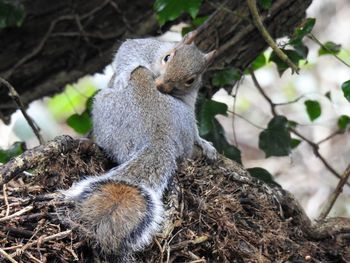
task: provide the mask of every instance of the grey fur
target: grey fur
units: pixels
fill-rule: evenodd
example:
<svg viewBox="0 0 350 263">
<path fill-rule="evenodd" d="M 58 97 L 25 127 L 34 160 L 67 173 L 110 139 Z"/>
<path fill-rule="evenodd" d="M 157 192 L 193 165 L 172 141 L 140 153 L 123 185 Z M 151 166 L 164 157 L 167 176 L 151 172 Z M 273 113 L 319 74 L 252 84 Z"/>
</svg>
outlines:
<svg viewBox="0 0 350 263">
<path fill-rule="evenodd" d="M 93 233 L 102 250 L 118 254 L 118 247 L 123 247 L 128 254 L 140 249 L 149 243 L 152 236 L 158 231 L 163 211 L 161 200 L 163 192 L 176 169 L 176 162 L 180 159 L 190 157 L 195 143 L 201 146 L 208 158 L 215 160 L 216 152 L 212 145 L 199 137 L 196 125 L 194 109 L 195 100 L 201 83 L 201 75 L 207 64 L 206 56 L 193 45 L 176 45 L 172 43 L 162 42 L 152 39 L 129 40 L 122 45 L 113 62 L 113 66 L 117 73 L 112 88 L 101 90 L 95 97 L 93 107 L 93 114 L 94 132 L 97 144 L 101 146 L 112 159 L 122 165 L 99 177 L 89 177 L 75 185 L 64 193 L 68 199 L 74 200 L 84 206 L 84 200 L 94 196 L 94 187 L 103 182 L 107 183 L 111 180 L 121 183 L 128 182 L 129 185 L 135 185 L 147 190 L 149 194 L 153 198 L 151 203 L 160 205 L 154 207 L 155 211 L 149 211 L 140 217 L 150 218 L 151 223 L 145 225 L 143 231 L 140 231 L 139 242 L 134 243 L 128 235 L 115 235 L 117 240 L 123 243 L 116 247 L 112 244 L 113 240 L 107 233 L 118 232 L 119 226 L 113 229 L 112 224 L 118 224 L 111 215 L 93 215 L 99 222 L 99 227 L 103 232 L 95 232 L 96 226 L 83 225 Z M 164 81 L 173 85 L 174 91 L 173 96 L 160 93 L 155 84 L 155 77 L 159 77 Z M 172 49 L 176 49 L 174 57 L 167 67 L 162 66 L 161 61 L 164 55 Z M 185 86 L 186 78 L 196 74 L 196 79 L 191 86 Z M 78 214 L 79 219 L 84 222 L 84 214 Z M 130 227 L 119 233 L 129 233 Z M 125 215 L 132 218 L 132 213 Z"/>
<path fill-rule="evenodd" d="M 155 77 L 159 76 L 162 73 L 160 68 L 161 66 L 161 60 L 166 53 L 173 49 L 177 44 L 173 42 L 166 42 L 158 40 L 154 38 L 146 38 L 144 39 L 129 39 L 124 42 L 119 48 L 112 63 L 113 70 L 114 70 L 116 75 L 112 85 L 113 88 L 121 88 L 126 87 L 131 75 L 132 71 L 139 67 L 144 67 L 148 69 L 152 72 Z"/>
</svg>

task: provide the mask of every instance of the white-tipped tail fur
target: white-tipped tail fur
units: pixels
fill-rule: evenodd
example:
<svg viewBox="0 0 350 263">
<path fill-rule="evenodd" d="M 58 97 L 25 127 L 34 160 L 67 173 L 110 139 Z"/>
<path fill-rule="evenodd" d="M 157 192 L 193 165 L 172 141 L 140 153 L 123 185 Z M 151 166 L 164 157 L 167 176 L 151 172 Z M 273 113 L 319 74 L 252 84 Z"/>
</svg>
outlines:
<svg viewBox="0 0 350 263">
<path fill-rule="evenodd" d="M 92 241 L 107 255 L 115 255 L 121 259 L 117 262 L 126 262 L 124 257 L 143 248 L 151 242 L 154 236 L 159 230 L 162 223 L 164 211 L 161 197 L 151 189 L 142 185 L 138 186 L 124 180 L 108 179 L 98 180 L 92 177 L 74 186 L 72 191 L 68 190 L 62 192 L 66 199 L 71 200 L 75 202 L 75 209 L 69 213 L 69 218 L 68 223 L 72 223 L 79 228 L 80 232 Z M 89 187 L 83 188 L 85 183 Z M 105 174 L 103 177 L 108 178 Z"/>
</svg>

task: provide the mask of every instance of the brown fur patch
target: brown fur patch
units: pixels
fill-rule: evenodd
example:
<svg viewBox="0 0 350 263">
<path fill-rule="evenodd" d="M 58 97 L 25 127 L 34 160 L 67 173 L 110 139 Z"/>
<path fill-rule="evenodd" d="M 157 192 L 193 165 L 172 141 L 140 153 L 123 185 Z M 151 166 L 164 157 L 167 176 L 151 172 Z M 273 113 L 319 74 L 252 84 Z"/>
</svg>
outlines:
<svg viewBox="0 0 350 263">
<path fill-rule="evenodd" d="M 114 251 L 118 250 L 125 237 L 128 237 L 133 230 L 140 224 L 147 213 L 147 200 L 142 196 L 141 192 L 138 188 L 121 183 L 115 182 L 110 182 L 100 186 L 94 192 L 94 194 L 88 198 L 79 205 L 79 217 L 84 223 L 83 227 L 92 230 L 92 234 L 104 251 Z"/>
<path fill-rule="evenodd" d="M 146 212 L 147 204 L 139 189 L 135 188 L 135 187 L 115 182 L 117 183 L 108 183 L 102 186 L 98 189 L 97 193 L 86 200 L 84 206 L 91 208 L 90 213 L 93 213 L 97 215 L 113 214 L 115 216 L 122 218 L 130 210 L 138 211 L 142 213 Z"/>
</svg>

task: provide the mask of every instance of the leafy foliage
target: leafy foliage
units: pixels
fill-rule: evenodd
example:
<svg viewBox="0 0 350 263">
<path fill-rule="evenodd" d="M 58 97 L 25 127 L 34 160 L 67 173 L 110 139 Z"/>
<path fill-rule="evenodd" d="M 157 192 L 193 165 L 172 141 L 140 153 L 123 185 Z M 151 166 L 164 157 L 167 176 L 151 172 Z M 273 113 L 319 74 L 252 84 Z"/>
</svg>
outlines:
<svg viewBox="0 0 350 263">
<path fill-rule="evenodd" d="M 330 55 L 335 55 L 339 53 L 341 49 L 341 45 L 335 43 L 331 41 L 328 41 L 320 48 L 318 52 L 319 56 L 323 55 L 332 54 Z"/>
<path fill-rule="evenodd" d="M 343 115 L 339 117 L 338 122 L 338 126 L 340 130 L 344 131 L 350 124 L 350 117 L 346 115 Z"/>
<path fill-rule="evenodd" d="M 288 128 L 288 121 L 286 117 L 282 116 L 276 116 L 268 123 L 268 127 L 260 133 L 259 138 L 259 148 L 265 152 L 266 157 L 275 156 L 286 156 L 290 154 L 291 148 L 291 139 L 290 134 Z"/>
<path fill-rule="evenodd" d="M 79 114 L 75 113 L 68 118 L 66 123 L 78 133 L 81 134 L 87 134 L 92 128 L 92 121 L 91 117 L 92 105 L 94 96 L 99 92 L 97 90 L 92 96 L 88 98 L 85 105 L 85 109 L 82 114 Z"/>
<path fill-rule="evenodd" d="M 263 9 L 267 10 L 271 7 L 272 1 L 273 0 L 259 0 L 259 4 Z"/>
<path fill-rule="evenodd" d="M 294 32 L 289 42 L 290 45 L 294 46 L 298 46 L 303 44 L 302 41 L 304 37 L 311 33 L 312 29 L 313 29 L 316 22 L 316 19 L 314 18 L 307 18 L 301 27 L 297 27 Z"/>
<path fill-rule="evenodd" d="M 281 75 L 290 67 L 276 55 L 275 52 L 272 52 L 269 61 L 276 63 L 277 69 L 280 75 Z M 295 50 L 289 49 L 282 49 L 282 50 L 295 65 L 299 65 L 299 61 L 303 59 L 303 57 L 300 53 Z"/>
<path fill-rule="evenodd" d="M 182 36 L 186 35 L 188 32 L 192 31 L 198 27 L 199 26 L 203 24 L 208 18 L 208 16 L 203 16 L 201 17 L 197 17 L 193 19 L 192 20 L 190 25 L 186 27 L 183 28 L 181 32 Z"/>
<path fill-rule="evenodd" d="M 321 106 L 319 102 L 315 100 L 308 100 L 303 103 L 305 104 L 307 113 L 311 121 L 313 121 L 318 118 L 321 114 Z"/>
<path fill-rule="evenodd" d="M 4 149 L 0 149 L 0 163 L 6 163 L 12 158 L 19 155 L 25 151 L 26 150 L 26 146 L 24 142 L 15 142 L 9 149 L 5 150 Z"/>
<path fill-rule="evenodd" d="M 349 80 L 345 82 L 344 82 L 341 87 L 345 98 L 350 102 L 350 80 Z"/>
<path fill-rule="evenodd" d="M 213 100 L 206 100 L 202 106 L 201 109 L 199 116 L 200 118 L 199 126 L 199 130 L 200 134 L 204 136 L 205 135 L 209 133 L 214 128 L 213 124 L 213 120 L 217 114 L 226 115 L 227 115 L 227 105 Z"/>
<path fill-rule="evenodd" d="M 219 114 L 223 115 L 227 115 L 227 105 L 223 103 L 218 102 L 211 100 L 203 99 L 200 102 L 200 108 L 198 113 L 199 127 L 199 132 L 200 136 L 213 143 L 214 147 L 218 150 L 218 152 L 223 154 L 229 158 L 238 162 L 241 163 L 241 155 L 240 150 L 228 143 L 226 139 L 224 130 L 220 124 L 214 117 Z"/>
<path fill-rule="evenodd" d="M 195 18 L 197 15 L 200 7 L 202 3 L 202 0 L 156 0 L 154 6 L 155 12 L 156 10 L 158 22 L 162 25 L 166 22 L 168 21 L 172 21 L 176 19 L 184 12 L 185 12 L 189 13 L 192 18 Z"/>
<path fill-rule="evenodd" d="M 301 143 L 301 140 L 293 138 L 291 140 L 291 148 L 294 149 Z"/>
<path fill-rule="evenodd" d="M 212 85 L 219 87 L 227 85 L 233 85 L 235 81 L 239 80 L 241 77 L 241 75 L 239 71 L 233 68 L 229 68 L 222 70 L 215 73 L 212 79 Z"/>
<path fill-rule="evenodd" d="M 17 26 L 17 27 L 21 26 L 25 16 L 25 13 L 23 5 L 18 4 L 11 2 L 4 1 L 0 0 L 0 29 L 6 27 Z"/>
<path fill-rule="evenodd" d="M 67 124 L 72 128 L 78 133 L 81 134 L 85 134 L 89 132 L 91 130 L 92 126 L 92 121 L 87 111 L 85 111 L 81 114 L 77 114 L 77 113 L 70 116 L 67 120 Z"/>
<path fill-rule="evenodd" d="M 325 93 L 325 97 L 327 97 L 331 102 L 332 100 L 331 92 L 329 91 Z"/>
</svg>

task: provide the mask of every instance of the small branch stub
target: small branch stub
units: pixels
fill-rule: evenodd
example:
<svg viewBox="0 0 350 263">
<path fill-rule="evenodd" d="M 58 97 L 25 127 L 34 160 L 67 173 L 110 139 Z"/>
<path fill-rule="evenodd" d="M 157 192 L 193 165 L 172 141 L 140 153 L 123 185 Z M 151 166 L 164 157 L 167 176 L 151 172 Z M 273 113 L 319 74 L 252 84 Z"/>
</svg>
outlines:
<svg viewBox="0 0 350 263">
<path fill-rule="evenodd" d="M 2 84 L 7 87 L 8 91 L 9 91 L 9 95 L 14 101 L 22 113 L 29 125 L 32 129 L 40 144 L 44 144 L 44 140 L 41 135 L 39 130 L 40 130 L 38 126 L 34 123 L 33 119 L 28 115 L 25 109 L 25 107 L 20 98 L 19 95 L 15 89 L 9 82 L 4 79 L 0 77 L 0 84 Z"/>
</svg>

